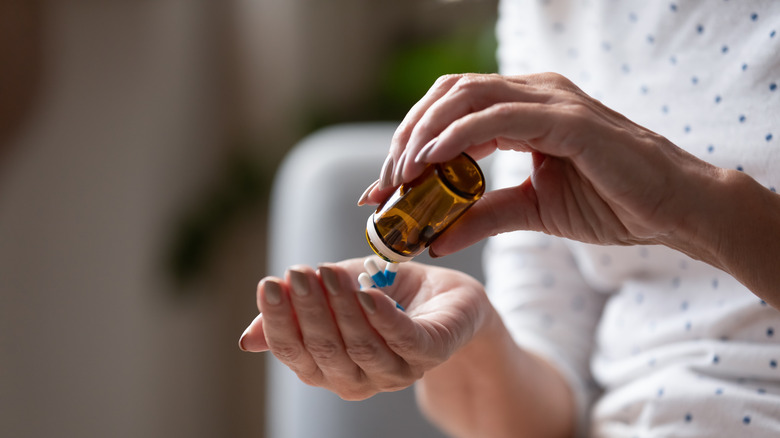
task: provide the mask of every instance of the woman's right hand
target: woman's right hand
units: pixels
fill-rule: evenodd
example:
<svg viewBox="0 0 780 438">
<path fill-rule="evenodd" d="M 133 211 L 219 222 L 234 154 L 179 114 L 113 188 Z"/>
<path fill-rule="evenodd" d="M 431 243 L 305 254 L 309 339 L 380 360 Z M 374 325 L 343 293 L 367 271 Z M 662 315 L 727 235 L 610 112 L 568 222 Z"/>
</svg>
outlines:
<svg viewBox="0 0 780 438">
<path fill-rule="evenodd" d="M 358 400 L 367 398 L 379 392 L 399 390 L 411 385 L 427 371 L 447 360 L 457 349 L 469 342 L 484 325 L 491 308 L 481 284 L 470 276 L 457 271 L 410 262 L 401 265 L 394 285 L 388 288 L 358 291 L 356 278 L 363 269 L 363 258 L 320 266 L 316 271 L 306 266 L 291 267 L 283 278 L 267 277 L 259 283 L 256 302 L 261 313 L 249 326 L 239 342 L 242 349 L 255 352 L 270 350 L 277 358 L 295 372 L 303 382 L 330 390 L 346 400 Z M 395 304 L 385 293 L 405 307 L 405 312 L 396 308 Z"/>
</svg>

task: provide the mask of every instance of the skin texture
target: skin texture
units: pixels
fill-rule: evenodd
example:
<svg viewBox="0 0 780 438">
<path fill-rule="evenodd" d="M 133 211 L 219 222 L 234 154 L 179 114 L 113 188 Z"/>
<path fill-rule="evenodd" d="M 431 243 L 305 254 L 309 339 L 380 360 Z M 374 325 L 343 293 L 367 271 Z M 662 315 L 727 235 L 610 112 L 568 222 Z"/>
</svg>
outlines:
<svg viewBox="0 0 780 438">
<path fill-rule="evenodd" d="M 608 245 L 662 244 L 726 271 L 775 308 L 780 308 L 780 271 L 774 265 L 780 254 L 780 198 L 743 173 L 719 168 L 693 157 L 663 137 L 636 124 L 586 95 L 566 78 L 552 73 L 527 76 L 453 75 L 440 78 L 399 125 L 377 181 L 367 188 L 358 204 L 379 204 L 400 184 L 418 176 L 427 163 L 445 161 L 464 151 L 478 159 L 500 149 L 533 154 L 533 172 L 522 185 L 488 192 L 429 248 L 433 255 L 444 256 L 492 235 L 513 230 L 532 230 L 589 243 Z M 270 351 L 307 383 L 326 388 L 347 399 L 363 399 L 377 392 L 397 390 L 416 382 L 420 406 L 431 420 L 455 437 L 508 436 L 561 437 L 572 435 L 574 419 L 573 397 L 560 375 L 549 365 L 514 343 L 485 296 L 482 286 L 465 274 L 413 263 L 403 264 L 398 283 L 386 290 L 355 291 L 350 282 L 361 272 L 362 260 L 351 260 L 318 268 L 292 267 L 284 279 L 266 278 L 258 286 L 258 308 L 262 312 L 240 339 L 243 350 Z M 383 291 L 408 309 L 400 313 Z"/>
</svg>

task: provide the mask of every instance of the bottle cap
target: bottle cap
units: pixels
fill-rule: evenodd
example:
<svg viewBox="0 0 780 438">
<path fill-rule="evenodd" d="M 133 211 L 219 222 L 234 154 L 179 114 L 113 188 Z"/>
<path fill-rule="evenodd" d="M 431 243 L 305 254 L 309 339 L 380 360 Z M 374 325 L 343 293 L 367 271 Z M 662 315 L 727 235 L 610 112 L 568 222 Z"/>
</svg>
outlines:
<svg viewBox="0 0 780 438">
<path fill-rule="evenodd" d="M 400 263 L 410 261 L 413 257 L 399 254 L 384 244 L 378 233 L 374 224 L 374 214 L 368 216 L 366 227 L 366 236 L 373 251 L 384 260 L 396 263 Z"/>
</svg>

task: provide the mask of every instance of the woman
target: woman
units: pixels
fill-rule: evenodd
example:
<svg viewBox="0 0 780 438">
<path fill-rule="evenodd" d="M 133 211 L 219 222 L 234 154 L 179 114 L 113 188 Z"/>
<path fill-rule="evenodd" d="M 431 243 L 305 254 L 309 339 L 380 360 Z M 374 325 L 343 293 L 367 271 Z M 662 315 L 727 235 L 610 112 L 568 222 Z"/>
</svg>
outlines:
<svg viewBox="0 0 780 438">
<path fill-rule="evenodd" d="M 487 253 L 488 289 L 464 274 L 413 263 L 402 264 L 398 283 L 384 291 L 408 310 L 404 314 L 380 291 L 356 292 L 353 284 L 363 260 L 352 260 L 313 268 L 292 266 L 284 278 L 265 278 L 257 288 L 260 314 L 240 340 L 243 349 L 272 352 L 309 384 L 325 387 L 348 399 L 360 399 L 416 383 L 421 409 L 443 430 L 460 437 L 543 436 L 774 436 L 780 432 L 780 349 L 774 333 L 780 325 L 780 271 L 774 267 L 780 255 L 780 142 L 780 35 L 780 4 L 768 2 L 677 3 L 524 1 L 503 1 L 498 29 L 502 75 L 454 75 L 441 78 L 409 113 L 398 128 L 378 181 L 368 188 L 360 203 L 380 203 L 396 186 L 419 175 L 425 163 L 443 161 L 465 151 L 478 158 L 500 150 L 494 178 L 503 188 L 490 192 L 431 246 L 431 254 L 443 256 L 494 234 Z"/>
</svg>

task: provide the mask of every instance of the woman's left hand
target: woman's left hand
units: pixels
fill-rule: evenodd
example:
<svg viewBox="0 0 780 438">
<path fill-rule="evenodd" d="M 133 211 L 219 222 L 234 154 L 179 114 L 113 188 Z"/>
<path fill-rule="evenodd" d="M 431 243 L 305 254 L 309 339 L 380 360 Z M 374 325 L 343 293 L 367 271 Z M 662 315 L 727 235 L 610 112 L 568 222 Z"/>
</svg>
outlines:
<svg viewBox="0 0 780 438">
<path fill-rule="evenodd" d="M 293 370 L 304 383 L 328 389 L 345 399 L 356 400 L 367 398 L 379 392 L 394 391 L 407 387 L 422 377 L 425 372 L 447 360 L 457 349 L 469 342 L 482 327 L 491 307 L 480 283 L 472 277 L 457 271 L 410 262 L 401 265 L 396 281 L 391 287 L 361 291 L 357 289 L 357 276 L 363 269 L 363 259 L 355 259 L 321 266 L 317 271 L 305 266 L 290 267 L 284 278 L 269 277 L 259 283 L 257 295 L 258 307 L 262 312 L 247 328 L 239 343 L 243 350 L 256 352 L 270 350 L 279 360 Z M 402 312 L 385 293 L 389 294 L 407 310 Z"/>
</svg>

